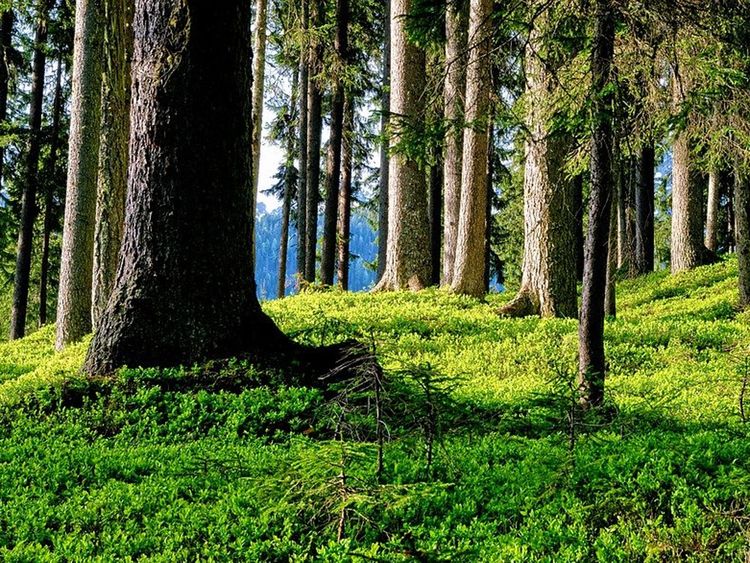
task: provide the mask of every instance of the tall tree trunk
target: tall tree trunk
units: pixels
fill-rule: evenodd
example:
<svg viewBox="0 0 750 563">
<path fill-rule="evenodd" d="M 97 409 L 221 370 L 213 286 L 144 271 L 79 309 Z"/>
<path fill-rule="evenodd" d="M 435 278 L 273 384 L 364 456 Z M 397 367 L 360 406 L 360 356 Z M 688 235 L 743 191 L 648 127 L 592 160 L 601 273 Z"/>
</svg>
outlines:
<svg viewBox="0 0 750 563">
<path fill-rule="evenodd" d="M 543 15 L 536 22 L 541 26 L 531 30 L 526 56 L 527 102 L 527 127 L 526 156 L 524 182 L 524 254 L 521 287 L 517 296 L 500 310 L 501 314 L 512 316 L 538 315 L 575 318 L 577 314 L 575 228 L 575 203 L 573 182 L 566 178 L 563 169 L 569 144 L 568 136 L 558 133 L 551 133 L 547 98 L 551 93 L 555 83 L 546 63 L 540 60 L 538 53 L 544 50 L 543 39 L 549 16 Z"/>
<path fill-rule="evenodd" d="M 47 39 L 47 21 L 50 5 L 49 0 L 39 0 L 37 4 L 37 25 L 35 35 L 29 120 L 29 136 L 28 151 L 26 156 L 21 206 L 21 222 L 19 231 L 10 330 L 10 339 L 22 338 L 25 334 L 33 240 L 33 229 L 37 211 L 36 199 L 39 181 L 39 160 L 41 141 L 41 127 L 46 59 L 45 51 Z"/>
<path fill-rule="evenodd" d="M 735 176 L 734 197 L 736 251 L 738 259 L 739 279 L 739 306 L 744 309 L 750 306 L 750 175 L 738 171 Z"/>
<path fill-rule="evenodd" d="M 702 264 L 704 256 L 703 231 L 702 190 L 692 163 L 690 141 L 687 133 L 680 132 L 675 136 L 673 148 L 672 189 L 671 269 L 673 273 L 692 269 Z M 675 77 L 673 81 L 674 102 L 677 107 L 684 102 L 685 96 L 682 86 Z"/>
<path fill-rule="evenodd" d="M 490 280 L 491 274 L 490 270 L 491 260 L 491 252 L 493 219 L 492 215 L 494 192 L 494 162 L 495 140 L 494 116 L 492 116 L 492 108 L 490 111 L 491 118 L 490 119 L 488 139 L 488 153 L 486 170 L 487 178 L 486 219 L 485 244 L 485 268 L 484 277 L 485 293 L 489 293 L 490 289 Z"/>
<path fill-rule="evenodd" d="M 466 101 L 465 116 L 468 126 L 464 128 L 460 209 L 454 269 L 451 287 L 454 292 L 479 297 L 484 295 L 487 178 L 488 137 L 491 78 L 488 60 L 491 47 L 491 15 L 493 4 L 492 0 L 472 0 L 470 6 L 469 29 L 470 42 L 466 82 Z"/>
<path fill-rule="evenodd" d="M 612 164 L 613 141 L 612 114 L 613 95 L 608 88 L 611 78 L 611 63 L 614 51 L 615 15 L 610 0 L 596 0 L 596 30 L 592 50 L 591 64 L 592 82 L 592 113 L 594 120 L 591 143 L 591 187 L 588 232 L 586 240 L 584 274 L 579 331 L 579 382 L 580 403 L 583 408 L 600 406 L 604 398 L 605 361 L 604 350 L 604 301 L 607 282 L 607 262 L 613 185 Z"/>
<path fill-rule="evenodd" d="M 655 165 L 655 153 L 653 141 L 648 141 L 640 150 L 637 168 L 637 183 L 635 199 L 636 215 L 636 269 L 639 274 L 644 274 L 653 270 L 654 266 L 654 187 Z"/>
<path fill-rule="evenodd" d="M 614 318 L 616 315 L 616 282 L 618 270 L 619 224 L 619 219 L 617 211 L 619 202 L 618 200 L 620 195 L 619 190 L 614 190 L 611 204 L 610 219 L 606 273 L 607 279 L 605 293 L 604 305 L 605 315 Z"/>
<path fill-rule="evenodd" d="M 103 0 L 104 16 L 104 63 L 101 96 L 102 117 L 99 153 L 93 268 L 92 322 L 94 329 L 105 307 L 114 284 L 123 230 L 127 180 L 130 107 L 130 62 L 132 55 L 132 0 Z"/>
<path fill-rule="evenodd" d="M 253 130 L 251 152 L 253 156 L 253 199 L 250 204 L 254 214 L 257 208 L 259 181 L 259 170 L 262 139 L 264 96 L 265 66 L 266 61 L 267 11 L 268 0 L 255 0 L 255 22 L 254 39 L 252 107 L 253 115 Z M 252 248 L 252 256 L 253 272 L 255 265 L 255 249 L 256 245 L 254 227 L 250 241 Z"/>
<path fill-rule="evenodd" d="M 39 295 L 39 327 L 47 325 L 47 310 L 49 275 L 50 238 L 53 226 L 53 202 L 56 185 L 54 180 L 58 161 L 58 156 L 60 145 L 60 124 L 63 100 L 62 85 L 63 55 L 59 53 L 57 64 L 51 133 L 50 149 L 45 168 L 48 175 L 45 193 L 44 208 L 43 243 L 42 248 Z"/>
<path fill-rule="evenodd" d="M 7 117 L 8 95 L 9 95 L 11 70 L 10 55 L 12 48 L 12 42 L 14 22 L 15 18 L 13 10 L 8 9 L 2 12 L 0 19 L 0 56 L 3 58 L 0 61 L 0 126 L 5 126 Z M 0 187 L 3 187 L 4 159 L 4 155 L 5 151 L 4 147 L 0 146 Z M 0 133 L 4 132 L 0 129 Z"/>
<path fill-rule="evenodd" d="M 286 293 L 287 259 L 291 210 L 296 178 L 294 172 L 294 155 L 296 147 L 296 130 L 293 122 L 296 112 L 299 84 L 299 74 L 295 73 L 292 82 L 288 117 L 290 121 L 287 126 L 286 135 L 286 161 L 282 207 L 281 230 L 279 253 L 279 264 L 277 288 L 277 298 L 282 299 Z"/>
<path fill-rule="evenodd" d="M 425 174 L 419 164 L 400 151 L 391 155 L 389 163 L 389 197 L 388 242 L 386 268 L 375 290 L 422 289 L 429 284 L 432 271 L 430 249 L 428 206 Z M 398 125 L 391 120 L 391 148 L 398 143 L 402 127 L 419 127 L 424 104 L 421 98 L 426 75 L 424 51 L 408 41 L 405 26 L 405 18 L 410 12 L 411 0 L 391 0 L 391 86 L 390 115 L 399 117 Z"/>
<path fill-rule="evenodd" d="M 297 239 L 296 264 L 298 283 L 304 280 L 306 259 L 306 221 L 307 215 L 306 211 L 307 191 L 307 127 L 308 118 L 307 109 L 307 101 L 309 93 L 309 74 L 308 53 L 306 45 L 302 45 L 300 52 L 300 60 L 299 77 L 300 86 L 299 105 L 299 180 L 297 192 Z M 306 35 L 309 25 L 309 0 L 302 0 L 302 18 L 301 27 Z"/>
<path fill-rule="evenodd" d="M 705 242 L 706 248 L 712 252 L 716 253 L 718 249 L 719 211 L 720 203 L 720 190 L 721 186 L 719 172 L 716 168 L 712 168 L 709 172 L 708 183 L 708 193 Z"/>
<path fill-rule="evenodd" d="M 337 242 L 338 265 L 337 270 L 338 285 L 343 290 L 348 290 L 349 284 L 349 265 L 351 224 L 352 175 L 354 131 L 354 106 L 351 95 L 347 95 L 344 111 L 344 131 L 343 136 L 341 189 L 339 194 L 338 211 Z"/>
<path fill-rule="evenodd" d="M 467 17 L 465 11 L 458 1 L 451 0 L 447 3 L 445 20 L 446 42 L 445 48 L 444 117 L 448 125 L 448 129 L 445 139 L 443 180 L 444 204 L 443 262 L 442 285 L 450 287 L 454 274 L 460 212 L 464 126 L 464 99 L 466 92 Z"/>
<path fill-rule="evenodd" d="M 321 280 L 324 285 L 333 286 L 336 254 L 336 237 L 338 218 L 339 195 L 341 171 L 341 160 L 343 129 L 343 118 L 345 98 L 344 85 L 344 75 L 348 57 L 348 36 L 349 0 L 336 0 L 336 30 L 334 45 L 338 65 L 340 65 L 339 73 L 334 73 L 333 77 L 335 84 L 332 105 L 327 164 L 326 191 L 323 238 L 321 254 Z"/>
<path fill-rule="evenodd" d="M 578 281 L 582 281 L 583 277 L 584 263 L 584 246 L 585 242 L 584 229 L 584 223 L 585 207 L 583 195 L 584 179 L 582 174 L 578 174 L 573 179 L 573 207 L 575 215 L 575 238 L 576 260 L 576 277 Z"/>
<path fill-rule="evenodd" d="M 381 132 L 378 222 L 377 281 L 381 279 L 385 269 L 387 248 L 388 220 L 389 213 L 388 209 L 389 177 L 388 131 L 390 104 L 390 68 L 391 46 L 391 0 L 384 0 L 384 32 L 382 81 L 380 134 Z"/>
<path fill-rule="evenodd" d="M 309 66 L 310 80 L 308 88 L 308 102 L 306 178 L 306 199 L 305 268 L 304 279 L 309 283 L 315 282 L 318 210 L 320 177 L 320 156 L 322 119 L 321 110 L 322 94 L 319 75 L 323 72 L 323 46 L 319 38 L 313 37 L 309 52 Z M 310 29 L 319 30 L 324 23 L 325 11 L 325 3 L 321 0 L 314 0 L 310 17 Z"/>
<path fill-rule="evenodd" d="M 99 0 L 78 0 L 76 4 L 76 24 L 74 45 L 71 108 L 71 120 L 69 138 L 67 187 L 58 303 L 56 348 L 60 349 L 69 343 L 78 340 L 91 330 L 93 250 L 101 118 L 102 55 L 102 8 Z"/>
<path fill-rule="evenodd" d="M 430 284 L 436 286 L 440 284 L 441 272 L 441 256 L 443 249 L 441 244 L 443 231 L 442 227 L 443 205 L 443 157 L 441 147 L 437 146 L 433 148 L 433 164 L 430 168 L 429 186 L 428 209 L 430 224 L 430 246 L 432 269 Z"/>
</svg>

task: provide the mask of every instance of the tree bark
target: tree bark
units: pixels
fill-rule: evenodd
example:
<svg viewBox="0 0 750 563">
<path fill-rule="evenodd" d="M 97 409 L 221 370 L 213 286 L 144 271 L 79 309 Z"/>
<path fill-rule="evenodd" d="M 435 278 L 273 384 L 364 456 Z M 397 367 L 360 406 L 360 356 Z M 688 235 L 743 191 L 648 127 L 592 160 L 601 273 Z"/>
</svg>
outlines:
<svg viewBox="0 0 750 563">
<path fill-rule="evenodd" d="M 609 0 L 596 0 L 596 28 L 591 57 L 592 89 L 592 113 L 594 120 L 591 143 L 591 190 L 589 208 L 589 222 L 586 243 L 582 301 L 579 328 L 579 401 L 583 409 L 596 407 L 602 404 L 604 397 L 605 364 L 604 347 L 604 301 L 607 282 L 607 261 L 613 185 L 612 166 L 613 138 L 612 119 L 613 94 L 607 88 L 611 78 L 611 63 L 614 51 L 615 18 L 614 9 Z"/>
<path fill-rule="evenodd" d="M 296 256 L 297 262 L 296 267 L 299 284 L 304 278 L 306 259 L 306 221 L 307 215 L 306 211 L 307 191 L 307 127 L 308 118 L 307 107 L 307 101 L 309 93 L 309 72 L 307 47 L 303 45 L 300 50 L 300 62 L 299 75 L 300 89 L 299 102 L 300 106 L 299 115 L 299 180 L 297 194 L 297 252 Z M 309 25 L 309 0 L 302 0 L 302 20 L 301 24 L 302 30 L 306 35 Z"/>
<path fill-rule="evenodd" d="M 377 281 L 381 279 L 384 272 L 386 263 L 389 207 L 388 203 L 389 183 L 389 157 L 388 150 L 389 146 L 388 133 L 390 102 L 390 68 L 391 46 L 391 0 L 384 0 L 384 33 L 381 108 L 381 116 L 380 131 L 381 135 L 379 197 L 378 208 L 378 243 L 377 266 Z"/>
<path fill-rule="evenodd" d="M 720 184 L 719 173 L 716 168 L 712 168 L 709 172 L 708 183 L 708 193 L 705 242 L 706 248 L 714 253 L 718 251 L 718 238 L 720 195 Z"/>
<path fill-rule="evenodd" d="M 607 279 L 605 293 L 604 305 L 605 315 L 612 318 L 616 317 L 616 284 L 618 269 L 619 250 L 618 246 L 619 218 L 616 211 L 618 208 L 619 190 L 614 190 L 611 204 L 610 219 L 606 273 Z"/>
<path fill-rule="evenodd" d="M 92 287 L 92 320 L 94 329 L 105 307 L 114 284 L 123 230 L 127 181 L 130 107 L 130 62 L 132 55 L 132 0 L 103 0 L 104 17 L 103 30 L 104 48 L 101 99 L 101 132 L 99 152 Z"/>
<path fill-rule="evenodd" d="M 337 268 L 337 274 L 338 286 L 343 290 L 348 290 L 349 284 L 349 272 L 351 217 L 353 142 L 354 130 L 354 106 L 352 98 L 349 94 L 346 100 L 344 112 L 344 131 L 343 136 L 341 189 L 339 195 L 338 209 L 337 248 L 338 257 Z"/>
<path fill-rule="evenodd" d="M 428 210 L 430 225 L 430 246 L 432 269 L 430 284 L 436 286 L 440 284 L 441 278 L 441 256 L 443 252 L 443 248 L 441 244 L 443 231 L 442 227 L 443 205 L 443 157 L 441 147 L 437 146 L 433 148 L 433 163 L 430 168 L 429 187 Z"/>
<path fill-rule="evenodd" d="M 652 271 L 654 267 L 654 187 L 655 165 L 655 153 L 653 141 L 648 141 L 641 149 L 639 155 L 635 207 L 636 205 L 636 269 L 639 274 L 644 274 Z"/>
<path fill-rule="evenodd" d="M 282 299 L 286 293 L 287 259 L 291 210 L 294 193 L 295 183 L 294 155 L 296 147 L 296 132 L 293 121 L 296 111 L 299 86 L 299 74 L 295 73 L 292 82 L 288 117 L 289 121 L 286 131 L 287 136 L 286 143 L 286 159 L 281 224 L 281 231 L 279 251 L 279 265 L 277 287 L 277 298 Z"/>
<path fill-rule="evenodd" d="M 336 0 L 336 32 L 334 42 L 334 48 L 340 72 L 332 74 L 335 84 L 332 105 L 327 161 L 326 192 L 323 237 L 321 253 L 321 282 L 325 285 L 332 286 L 334 281 L 336 250 L 336 237 L 338 218 L 339 194 L 341 175 L 341 161 L 343 130 L 343 118 L 345 98 L 344 85 L 344 75 L 348 57 L 348 36 L 349 4 L 348 0 Z"/>
<path fill-rule="evenodd" d="M 253 113 L 253 132 L 251 150 L 253 157 L 253 199 L 250 205 L 254 214 L 256 211 L 258 198 L 260 157 L 262 145 L 263 114 L 264 104 L 264 86 L 265 76 L 267 24 L 267 8 L 268 0 L 255 0 L 255 17 L 253 71 L 252 109 Z M 250 241 L 252 248 L 252 256 L 253 272 L 255 264 L 255 249 L 256 245 L 254 227 Z"/>
<path fill-rule="evenodd" d="M 576 215 L 574 185 L 565 175 L 563 169 L 570 140 L 563 134 L 550 132 L 549 98 L 555 85 L 554 79 L 546 63 L 540 60 L 538 53 L 542 51 L 546 19 L 537 20 L 540 26 L 531 30 L 526 56 L 527 102 L 527 127 L 526 156 L 524 182 L 524 254 L 521 287 L 517 296 L 499 311 L 501 315 L 516 316 L 538 315 L 575 318 L 577 314 L 575 228 Z"/>
<path fill-rule="evenodd" d="M 735 177 L 734 194 L 734 203 L 736 250 L 738 259 L 739 279 L 739 306 L 744 309 L 750 306 L 750 174 L 737 172 Z"/>
<path fill-rule="evenodd" d="M 101 115 L 102 53 L 102 7 L 99 0 L 78 0 L 76 4 L 76 24 L 74 44 L 71 105 L 71 120 L 69 138 L 67 187 L 58 303 L 56 348 L 61 349 L 67 344 L 78 340 L 91 330 L 92 278 L 94 235 Z"/>
<path fill-rule="evenodd" d="M 583 195 L 584 179 L 582 174 L 578 174 L 573 179 L 573 207 L 575 214 L 575 237 L 576 259 L 576 279 L 581 282 L 583 278 L 584 262 L 584 246 L 585 242 L 584 229 L 584 223 L 585 207 Z"/>
<path fill-rule="evenodd" d="M 492 242 L 493 220 L 492 214 L 494 193 L 494 162 L 495 140 L 495 132 L 493 111 L 491 107 L 490 112 L 490 120 L 488 138 L 488 150 L 486 170 L 487 178 L 486 219 L 485 244 L 485 268 L 484 277 L 485 293 L 489 293 L 490 290 Z"/>
<path fill-rule="evenodd" d="M 58 160 L 58 156 L 60 145 L 60 125 L 63 101 L 62 84 L 63 55 L 59 53 L 58 57 L 56 75 L 50 146 L 50 150 L 45 168 L 48 175 L 45 193 L 44 208 L 43 242 L 42 249 L 39 294 L 39 327 L 46 325 L 48 320 L 47 309 L 49 273 L 50 239 L 53 226 L 53 202 L 56 185 L 54 181 Z"/>
<path fill-rule="evenodd" d="M 37 25 L 35 35 L 29 120 L 29 134 L 28 151 L 26 155 L 21 206 L 21 221 L 18 238 L 13 300 L 10 328 L 10 339 L 22 338 L 25 334 L 33 241 L 33 229 L 37 211 L 36 199 L 39 182 L 39 159 L 41 143 L 41 127 L 46 59 L 47 21 L 50 5 L 49 0 L 39 0 L 37 7 Z"/>
<path fill-rule="evenodd" d="M 388 239 L 386 267 L 381 279 L 373 290 L 423 289 L 429 284 L 432 271 L 430 249 L 428 206 L 425 173 L 418 164 L 401 151 L 392 150 L 389 162 L 389 200 Z M 422 98 L 425 75 L 425 54 L 421 49 L 408 41 L 405 26 L 405 18 L 410 12 L 411 0 L 391 0 L 391 97 L 390 104 L 392 149 L 399 143 L 402 127 L 419 127 L 424 104 Z M 394 116 L 398 116 L 399 123 L 394 124 Z"/>
<path fill-rule="evenodd" d="M 444 117 L 448 127 L 445 139 L 443 180 L 444 184 L 443 270 L 441 283 L 445 286 L 451 286 L 454 274 L 460 212 L 464 129 L 464 100 L 467 85 L 466 76 L 467 18 L 463 7 L 456 0 L 449 0 L 446 7 L 445 26 L 446 35 L 445 54 L 444 103 Z"/>
<path fill-rule="evenodd" d="M 469 29 L 470 44 L 466 81 L 465 117 L 468 127 L 464 128 L 460 209 L 454 269 L 451 287 L 454 292 L 482 298 L 484 291 L 487 178 L 488 139 L 491 79 L 489 57 L 491 46 L 492 29 L 490 20 L 493 4 L 492 0 L 472 0 L 470 6 Z"/>
<path fill-rule="evenodd" d="M 15 16 L 13 10 L 5 10 L 0 17 L 0 45 L 2 60 L 0 60 L 0 126 L 5 127 L 7 118 L 8 98 L 10 86 L 10 82 L 11 70 L 10 55 L 12 48 L 12 41 Z M 3 187 L 4 171 L 4 155 L 5 151 L 4 147 L 0 147 L 0 187 Z"/>
</svg>

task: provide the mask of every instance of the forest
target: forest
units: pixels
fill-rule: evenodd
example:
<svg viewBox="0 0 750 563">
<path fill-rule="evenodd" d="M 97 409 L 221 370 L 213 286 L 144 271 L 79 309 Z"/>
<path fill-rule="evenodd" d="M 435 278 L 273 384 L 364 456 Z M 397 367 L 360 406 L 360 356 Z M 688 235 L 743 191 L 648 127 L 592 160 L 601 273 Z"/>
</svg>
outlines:
<svg viewBox="0 0 750 563">
<path fill-rule="evenodd" d="M 641 561 L 750 562 L 750 0 L 0 0 L 0 558 L 9 561 Z"/>
</svg>

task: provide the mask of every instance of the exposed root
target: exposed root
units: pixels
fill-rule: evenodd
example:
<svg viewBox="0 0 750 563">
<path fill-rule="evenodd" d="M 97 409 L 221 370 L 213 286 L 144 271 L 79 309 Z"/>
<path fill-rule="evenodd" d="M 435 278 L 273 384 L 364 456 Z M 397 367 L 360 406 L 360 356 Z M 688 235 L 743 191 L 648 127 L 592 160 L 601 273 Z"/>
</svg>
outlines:
<svg viewBox="0 0 750 563">
<path fill-rule="evenodd" d="M 528 292 L 522 290 L 514 299 L 502 307 L 496 310 L 497 314 L 504 317 L 515 318 L 519 318 L 538 315 L 539 311 L 533 302 Z"/>
</svg>

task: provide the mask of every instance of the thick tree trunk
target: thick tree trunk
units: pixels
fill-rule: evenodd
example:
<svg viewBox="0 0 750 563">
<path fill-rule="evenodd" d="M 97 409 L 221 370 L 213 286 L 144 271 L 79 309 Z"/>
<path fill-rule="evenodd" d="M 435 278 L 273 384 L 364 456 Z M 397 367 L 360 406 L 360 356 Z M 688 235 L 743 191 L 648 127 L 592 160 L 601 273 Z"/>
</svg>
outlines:
<svg viewBox="0 0 750 563">
<path fill-rule="evenodd" d="M 308 119 L 307 108 L 307 102 L 309 91 L 309 72 L 307 47 L 303 45 L 300 51 L 300 62 L 299 75 L 300 89 L 299 102 L 300 106 L 299 115 L 299 180 L 297 192 L 297 241 L 296 264 L 298 283 L 304 279 L 306 259 L 306 225 L 307 177 L 307 123 Z M 306 34 L 309 24 L 309 0 L 302 0 L 302 29 Z"/>
<path fill-rule="evenodd" d="M 527 99 L 527 118 L 528 138 L 526 142 L 526 157 L 524 183 L 524 254 L 521 287 L 517 296 L 501 310 L 500 314 L 512 316 L 542 315 L 574 318 L 577 314 L 575 226 L 576 209 L 573 182 L 566 178 L 563 169 L 569 142 L 563 134 L 550 134 L 547 96 L 551 95 L 555 82 L 545 63 L 541 61 L 538 54 L 543 48 L 543 29 L 536 28 L 531 31 L 526 57 Z"/>
<path fill-rule="evenodd" d="M 464 126 L 464 99 L 466 92 L 466 75 L 467 19 L 465 11 L 459 2 L 451 0 L 447 3 L 445 20 L 446 40 L 445 50 L 444 115 L 448 128 L 445 139 L 443 180 L 444 205 L 443 260 L 442 285 L 450 287 L 454 274 L 460 212 Z"/>
<path fill-rule="evenodd" d="M 388 224 L 389 162 L 388 147 L 389 149 L 388 131 L 390 104 L 390 79 L 391 31 L 390 23 L 391 13 L 391 0 L 384 0 L 384 32 L 381 107 L 381 114 L 380 131 L 381 135 L 379 197 L 378 204 L 378 244 L 377 267 L 377 281 L 381 279 L 385 270 L 387 247 Z"/>
<path fill-rule="evenodd" d="M 639 274 L 644 274 L 653 270 L 654 266 L 654 187 L 655 165 L 655 153 L 653 141 L 649 141 L 641 148 L 639 156 L 636 193 L 635 197 L 636 217 L 636 269 Z"/>
<path fill-rule="evenodd" d="M 286 293 L 287 259 L 292 201 L 295 187 L 294 161 L 296 145 L 296 132 L 293 121 L 296 111 L 299 86 L 299 74 L 295 73 L 292 82 L 288 117 L 290 121 L 286 130 L 286 163 L 282 207 L 281 230 L 279 253 L 279 265 L 277 287 L 277 298 L 282 299 Z"/>
<path fill-rule="evenodd" d="M 349 284 L 349 262 L 350 248 L 352 180 L 354 121 L 354 106 L 352 98 L 348 94 L 344 110 L 344 131 L 343 135 L 341 188 L 339 194 L 337 236 L 337 252 L 338 256 L 337 267 L 337 274 L 338 286 L 343 290 L 348 290 Z"/>
<path fill-rule="evenodd" d="M 716 168 L 712 168 L 709 172 L 708 183 L 708 195 L 706 221 L 705 244 L 706 248 L 715 254 L 718 250 L 719 211 L 720 203 L 720 174 Z"/>
<path fill-rule="evenodd" d="M 750 175 L 737 172 L 735 177 L 734 198 L 735 224 L 736 250 L 738 259 L 739 277 L 739 306 L 744 309 L 750 306 Z"/>
<path fill-rule="evenodd" d="M 592 114 L 595 118 L 591 142 L 591 186 L 588 233 L 586 241 L 584 274 L 579 331 L 579 382 L 580 404 L 584 409 L 601 405 L 604 398 L 605 360 L 604 351 L 604 303 L 607 280 L 607 262 L 613 185 L 612 168 L 613 137 L 612 122 L 612 111 L 613 95 L 607 88 L 611 78 L 611 65 L 614 49 L 615 20 L 613 7 L 609 0 L 596 0 L 596 32 L 592 49 L 591 65 L 592 79 Z"/>
<path fill-rule="evenodd" d="M 0 61 L 0 126 L 4 127 L 6 124 L 11 71 L 10 55 L 12 47 L 12 42 L 14 22 L 15 18 L 13 10 L 5 10 L 0 17 L 0 55 L 2 58 Z M 4 169 L 4 147 L 0 146 L 0 187 L 3 187 Z"/>
<path fill-rule="evenodd" d="M 255 0 L 255 15 L 253 73 L 252 107 L 253 115 L 253 129 L 251 151 L 253 158 L 253 199 L 250 204 L 254 214 L 257 207 L 259 182 L 259 170 L 262 141 L 265 75 L 267 24 L 267 10 L 268 0 Z M 253 272 L 255 264 L 255 249 L 256 245 L 254 229 L 251 235 Z"/>
<path fill-rule="evenodd" d="M 22 338 L 25 334 L 33 241 L 33 229 L 37 211 L 36 199 L 39 182 L 39 159 L 41 143 L 41 127 L 46 59 L 47 21 L 50 5 L 49 0 L 39 0 L 38 7 L 33 60 L 31 95 L 29 118 L 29 136 L 28 151 L 26 156 L 21 206 L 21 222 L 19 231 L 10 330 L 10 339 Z"/>
<path fill-rule="evenodd" d="M 479 297 L 484 295 L 487 176 L 488 137 L 491 78 L 488 60 L 491 47 L 492 30 L 490 17 L 493 5 L 492 0 L 472 0 L 470 7 L 469 28 L 470 43 L 466 82 L 466 100 L 465 117 L 469 127 L 464 128 L 460 209 L 454 270 L 451 286 L 453 292 Z"/>
<path fill-rule="evenodd" d="M 338 218 L 339 194 L 341 175 L 341 161 L 343 130 L 343 120 L 345 97 L 343 77 L 348 57 L 348 36 L 349 0 L 336 0 L 336 32 L 334 44 L 339 72 L 332 75 L 335 83 L 332 104 L 327 163 L 326 192 L 323 238 L 321 254 L 321 282 L 325 285 L 332 286 L 334 281 L 336 250 L 336 237 Z"/>
<path fill-rule="evenodd" d="M 68 162 L 68 172 L 58 305 L 56 346 L 59 350 L 67 344 L 78 340 L 91 330 L 92 279 L 95 214 L 101 117 L 102 50 L 102 9 L 100 0 L 78 0 L 76 4 L 76 23 L 74 47 Z"/>
<path fill-rule="evenodd" d="M 50 149 L 45 168 L 48 175 L 44 204 L 43 240 L 40 273 L 39 300 L 39 327 L 47 324 L 48 317 L 47 310 L 49 275 L 50 238 L 53 226 L 53 201 L 54 197 L 56 172 L 60 142 L 60 123 L 63 103 L 62 82 L 62 74 L 63 66 L 61 53 L 57 62 L 55 89 L 51 132 Z"/>
<path fill-rule="evenodd" d="M 102 116 L 99 154 L 93 268 L 92 320 L 94 329 L 105 307 L 114 284 L 123 230 L 127 179 L 130 106 L 130 60 L 132 56 L 132 0 L 103 0 L 104 12 L 104 62 L 101 97 Z"/>
<path fill-rule="evenodd" d="M 385 272 L 374 290 L 421 289 L 429 285 L 432 271 L 430 249 L 428 206 L 425 173 L 418 163 L 400 151 L 391 155 L 389 163 L 389 203 L 387 259 Z M 408 42 L 405 27 L 405 18 L 410 12 L 411 0 L 391 0 L 391 148 L 398 143 L 402 127 L 416 127 L 420 125 L 424 103 L 421 97 L 425 80 L 425 54 L 420 48 Z M 394 124 L 394 116 L 398 116 L 399 124 Z"/>
</svg>

